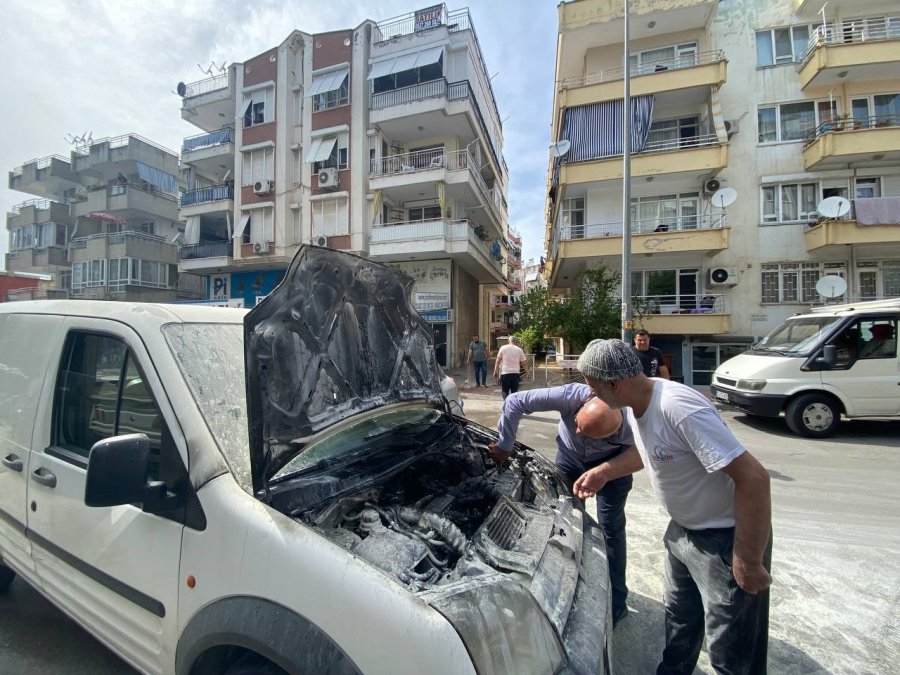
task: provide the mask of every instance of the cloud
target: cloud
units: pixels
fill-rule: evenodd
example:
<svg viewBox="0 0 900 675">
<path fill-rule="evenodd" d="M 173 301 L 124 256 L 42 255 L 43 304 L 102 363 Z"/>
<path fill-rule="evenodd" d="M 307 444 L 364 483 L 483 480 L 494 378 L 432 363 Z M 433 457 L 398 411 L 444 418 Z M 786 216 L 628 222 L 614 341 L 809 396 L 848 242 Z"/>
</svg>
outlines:
<svg viewBox="0 0 900 675">
<path fill-rule="evenodd" d="M 295 29 L 311 33 L 355 27 L 365 19 L 381 21 L 408 13 L 417 6 L 407 0 L 385 0 L 362 4 L 353 0 L 255 0 L 251 4 L 243 0 L 117 0 L 4 0 L 4 18 L 0 25 L 0 62 L 4 63 L 9 100 L 0 110 L 0 164 L 7 172 L 31 159 L 54 154 L 68 155 L 67 135 L 91 132 L 95 138 L 135 133 L 177 152 L 183 138 L 196 134 L 198 130 L 180 119 L 181 100 L 174 92 L 177 82 L 201 80 L 211 63 L 244 61 L 283 41 Z M 524 4 L 521 0 L 471 0 L 469 7 L 504 123 L 505 156 L 510 172 L 510 224 L 523 235 L 524 257 L 543 255 L 545 176 L 555 54 L 556 1 L 546 0 Z M 3 213 L 31 196 L 8 190 L 5 183 L 0 188 L 0 207 Z M 8 236 L 0 236 L 0 256 L 7 251 Z"/>
</svg>

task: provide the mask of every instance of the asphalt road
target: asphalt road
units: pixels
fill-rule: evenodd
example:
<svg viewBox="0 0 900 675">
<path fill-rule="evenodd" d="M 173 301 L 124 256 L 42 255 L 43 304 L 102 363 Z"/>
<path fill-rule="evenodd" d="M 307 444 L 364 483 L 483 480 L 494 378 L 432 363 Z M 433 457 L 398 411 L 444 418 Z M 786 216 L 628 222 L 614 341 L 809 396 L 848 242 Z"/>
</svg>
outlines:
<svg viewBox="0 0 900 675">
<path fill-rule="evenodd" d="M 900 424 L 885 421 L 843 422 L 837 437 L 819 442 L 792 436 L 780 420 L 761 420 L 725 410 L 724 418 L 737 437 L 762 461 L 772 475 L 774 544 L 769 664 L 770 673 L 810 674 L 814 673 L 879 674 L 894 672 L 900 659 L 900 525 Z M 130 668 L 17 578 L 8 596 L 0 596 L 0 673 L 65 673 L 69 675 L 133 673 Z M 614 662 L 618 675 L 642 675 L 654 672 L 663 644 L 662 574 L 664 557 L 661 539 L 668 519 L 651 492 L 646 476 L 638 474 L 626 508 L 628 520 L 628 550 L 629 616 L 619 624 L 613 636 Z M 552 458 L 555 453 L 555 414 L 534 415 L 521 425 L 519 438 Z M 463 390 L 468 417 L 487 426 L 495 426 L 501 403 L 498 390 Z M 704 652 L 695 673 L 712 673 Z"/>
</svg>

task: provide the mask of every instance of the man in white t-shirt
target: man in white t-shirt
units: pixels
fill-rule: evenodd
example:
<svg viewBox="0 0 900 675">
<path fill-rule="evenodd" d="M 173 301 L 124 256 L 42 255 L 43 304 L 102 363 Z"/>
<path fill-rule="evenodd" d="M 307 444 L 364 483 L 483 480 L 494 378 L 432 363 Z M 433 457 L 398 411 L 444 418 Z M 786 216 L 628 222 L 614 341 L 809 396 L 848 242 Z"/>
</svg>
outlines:
<svg viewBox="0 0 900 675">
<path fill-rule="evenodd" d="M 636 353 L 621 340 L 593 340 L 578 359 L 578 368 L 595 394 L 612 408 L 623 408 L 636 444 L 624 453 L 585 472 L 575 483 L 574 493 L 582 499 L 592 496 L 609 481 L 647 467 L 652 487 L 672 518 L 663 540 L 667 549 L 665 596 L 666 645 L 656 675 L 693 673 L 705 634 L 710 662 L 716 672 L 755 674 L 766 673 L 771 549 L 771 513 L 769 473 L 736 439 L 708 399 L 690 387 L 668 380 L 646 378 Z"/>
<path fill-rule="evenodd" d="M 518 392 L 522 371 L 527 376 L 527 363 L 525 353 L 518 345 L 518 337 L 510 336 L 508 344 L 502 346 L 498 351 L 493 375 L 496 382 L 499 378 L 501 385 L 503 400 L 511 393 Z"/>
</svg>

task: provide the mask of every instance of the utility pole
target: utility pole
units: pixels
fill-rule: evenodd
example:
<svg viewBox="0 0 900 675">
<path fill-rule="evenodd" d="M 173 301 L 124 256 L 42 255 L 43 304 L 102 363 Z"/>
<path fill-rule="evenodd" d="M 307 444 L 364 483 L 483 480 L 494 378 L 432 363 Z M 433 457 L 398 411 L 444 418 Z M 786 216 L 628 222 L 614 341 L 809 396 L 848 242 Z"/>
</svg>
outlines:
<svg viewBox="0 0 900 675">
<path fill-rule="evenodd" d="M 631 203 L 631 129 L 632 123 L 630 85 L 630 38 L 629 15 L 629 0 L 623 0 L 624 6 L 624 86 L 623 109 L 623 183 L 622 192 L 623 206 L 622 258 L 621 301 L 621 339 L 630 346 L 632 339 L 632 328 L 631 281 Z"/>
</svg>

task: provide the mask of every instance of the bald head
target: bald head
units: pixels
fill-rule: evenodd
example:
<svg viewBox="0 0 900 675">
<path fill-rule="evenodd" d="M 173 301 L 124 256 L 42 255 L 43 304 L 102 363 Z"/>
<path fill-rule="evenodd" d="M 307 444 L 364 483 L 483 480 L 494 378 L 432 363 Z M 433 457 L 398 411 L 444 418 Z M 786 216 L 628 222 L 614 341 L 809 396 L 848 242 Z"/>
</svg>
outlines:
<svg viewBox="0 0 900 675">
<path fill-rule="evenodd" d="M 576 415 L 576 428 L 583 435 L 592 439 L 600 439 L 605 438 L 617 432 L 622 422 L 622 416 L 619 411 L 611 409 L 608 405 L 598 398 L 590 398 L 581 408 Z"/>
</svg>

